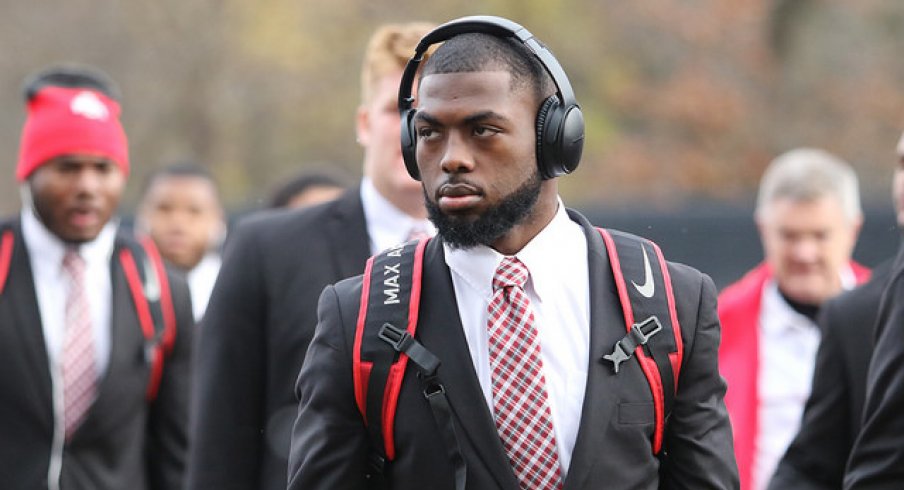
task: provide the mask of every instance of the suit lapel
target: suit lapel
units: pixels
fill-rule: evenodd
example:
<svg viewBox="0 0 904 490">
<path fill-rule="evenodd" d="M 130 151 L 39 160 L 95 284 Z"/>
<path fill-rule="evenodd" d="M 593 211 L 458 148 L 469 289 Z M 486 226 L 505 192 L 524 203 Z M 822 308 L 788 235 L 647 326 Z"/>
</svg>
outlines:
<svg viewBox="0 0 904 490">
<path fill-rule="evenodd" d="M 456 419 L 463 432 L 458 438 L 465 437 L 478 458 L 485 464 L 501 488 L 518 489 L 518 484 L 499 439 L 491 413 L 485 403 L 462 328 L 449 269 L 445 263 L 441 238 L 436 238 L 429 243 L 424 258 L 423 290 L 430 293 L 422 295 L 418 333 L 421 342 L 442 361 L 439 371 L 439 375 L 446 389 L 446 393 Z"/>
<path fill-rule="evenodd" d="M 578 434 L 564 488 L 568 490 L 588 487 L 585 483 L 601 452 L 605 451 L 606 433 L 617 410 L 615 379 L 609 365 L 603 363 L 602 356 L 611 352 L 612 348 L 624 335 L 624 320 L 620 306 L 616 298 L 616 289 L 604 243 L 599 234 L 586 219 L 574 212 L 569 212 L 571 218 L 581 225 L 587 238 L 590 291 L 590 350 L 588 375 Z"/>
<path fill-rule="evenodd" d="M 329 219 L 324 223 L 325 232 L 329 237 L 333 252 L 332 256 L 335 268 L 341 278 L 355 276 L 363 272 L 365 262 L 370 255 L 370 239 L 368 235 L 359 187 L 347 191 L 339 198 L 333 204 Z"/>
<path fill-rule="evenodd" d="M 46 417 L 51 423 L 53 419 L 52 408 L 52 382 L 48 356 L 29 258 L 18 219 L 13 226 L 14 234 L 14 248 L 4 294 L 6 303 L 11 315 L 8 327 L 20 340 L 19 347 L 12 347 L 25 361 L 25 369 L 29 374 L 30 383 L 26 383 L 37 399 L 36 410 L 47 411 Z"/>
</svg>

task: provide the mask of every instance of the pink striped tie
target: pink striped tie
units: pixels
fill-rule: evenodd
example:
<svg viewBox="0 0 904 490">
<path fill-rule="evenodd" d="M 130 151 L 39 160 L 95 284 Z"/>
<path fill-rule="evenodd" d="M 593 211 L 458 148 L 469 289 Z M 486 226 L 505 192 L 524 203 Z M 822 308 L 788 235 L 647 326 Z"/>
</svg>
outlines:
<svg viewBox="0 0 904 490">
<path fill-rule="evenodd" d="M 65 436 L 68 441 L 76 429 L 84 419 L 95 398 L 97 377 L 95 363 L 95 355 L 90 310 L 85 283 L 85 262 L 75 249 L 67 249 L 63 262 L 63 270 L 69 280 L 69 285 L 65 309 L 65 323 L 66 331 L 62 357 L 62 366 Z"/>
<path fill-rule="evenodd" d="M 529 273 L 524 264 L 514 257 L 506 257 L 499 266 L 493 280 L 494 293 L 488 307 L 489 351 L 495 419 L 499 436 L 522 489 L 539 490 L 561 489 L 562 485 L 554 431 L 547 396 L 539 343 L 530 301 L 523 289 Z"/>
</svg>

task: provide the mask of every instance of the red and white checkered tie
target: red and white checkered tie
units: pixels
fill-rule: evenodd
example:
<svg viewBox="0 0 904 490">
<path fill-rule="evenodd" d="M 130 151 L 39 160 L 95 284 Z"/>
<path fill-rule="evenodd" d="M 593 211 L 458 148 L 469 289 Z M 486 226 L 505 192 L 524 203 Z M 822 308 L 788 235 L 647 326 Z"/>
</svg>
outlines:
<svg viewBox="0 0 904 490">
<path fill-rule="evenodd" d="M 65 308 L 65 323 L 66 331 L 61 363 L 62 367 L 65 435 L 68 440 L 85 417 L 96 396 L 96 374 L 94 344 L 89 303 L 85 286 L 85 262 L 75 249 L 68 249 L 63 258 L 63 271 L 70 281 Z"/>
<path fill-rule="evenodd" d="M 515 257 L 506 257 L 496 271 L 493 281 L 494 293 L 488 307 L 489 355 L 492 372 L 492 386 L 495 421 L 500 438 L 522 489 L 539 490 L 562 488 L 561 474 L 550 410 L 548 404 L 539 343 L 529 298 L 523 288 L 529 273 L 525 265 Z"/>
</svg>

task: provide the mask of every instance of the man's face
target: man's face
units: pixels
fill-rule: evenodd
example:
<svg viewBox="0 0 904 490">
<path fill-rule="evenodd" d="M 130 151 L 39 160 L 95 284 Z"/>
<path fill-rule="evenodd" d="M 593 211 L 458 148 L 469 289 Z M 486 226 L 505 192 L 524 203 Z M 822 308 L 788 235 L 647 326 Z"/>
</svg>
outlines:
<svg viewBox="0 0 904 490">
<path fill-rule="evenodd" d="M 126 181 L 125 176 L 118 165 L 106 158 L 82 155 L 69 155 L 55 158 L 36 169 L 29 179 L 29 185 L 35 211 L 46 227 L 61 240 L 68 243 L 82 243 L 95 239 L 106 224 L 110 220 L 118 206 Z"/>
<path fill-rule="evenodd" d="M 157 245 L 163 257 L 177 267 L 188 270 L 196 266 L 224 229 L 223 214 L 214 185 L 205 178 L 194 176 L 162 176 L 155 179 L 148 189 L 139 211 L 139 222 Z"/>
<path fill-rule="evenodd" d="M 498 239 L 511 230 L 524 231 L 529 238 L 548 222 L 538 216 L 537 198 L 546 188 L 555 190 L 550 181 L 540 181 L 535 158 L 535 120 L 537 103 L 528 89 L 512 89 L 510 74 L 504 70 L 460 73 L 430 74 L 421 80 L 418 109 L 415 118 L 417 145 L 416 155 L 429 211 L 440 232 L 451 244 L 466 247 L 479 243 L 496 246 Z M 550 220 L 555 208 L 555 200 L 544 199 L 541 208 Z"/>
<path fill-rule="evenodd" d="M 779 198 L 768 204 L 758 219 L 758 225 L 767 260 L 773 270 L 780 290 L 791 299 L 805 304 L 818 305 L 841 291 L 840 272 L 850 259 L 861 223 L 846 216 L 838 199 L 832 196 L 824 196 L 811 200 L 801 201 L 788 198 Z"/>
<path fill-rule="evenodd" d="M 421 194 L 421 186 L 417 181 L 411 178 L 407 171 L 401 154 L 400 127 L 401 123 L 397 103 L 398 92 L 402 71 L 380 78 L 374 87 L 372 99 L 359 108 L 357 118 L 357 134 L 358 140 L 365 150 L 364 175 L 370 178 L 379 192 L 391 202 L 404 211 L 410 211 L 404 201 L 420 204 Z"/>
</svg>

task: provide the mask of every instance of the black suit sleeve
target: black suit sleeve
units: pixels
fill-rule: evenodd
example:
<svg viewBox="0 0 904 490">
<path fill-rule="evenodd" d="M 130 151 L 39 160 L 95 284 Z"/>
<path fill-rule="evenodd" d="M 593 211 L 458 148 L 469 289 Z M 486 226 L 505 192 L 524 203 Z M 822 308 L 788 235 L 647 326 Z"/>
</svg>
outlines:
<svg viewBox="0 0 904 490">
<path fill-rule="evenodd" d="M 850 436 L 851 404 L 851 387 L 848 383 L 850 367 L 846 365 L 847 357 L 843 355 L 843 345 L 835 321 L 844 315 L 837 310 L 837 302 L 829 301 L 820 317 L 823 333 L 816 358 L 811 395 L 806 404 L 800 430 L 782 458 L 770 483 L 769 490 L 830 490 L 841 488 L 845 464 L 853 442 Z M 871 329 L 865 326 L 863 335 L 868 336 Z"/>
<path fill-rule="evenodd" d="M 265 343 L 266 305 L 263 298 L 266 293 L 262 276 L 258 242 L 253 228 L 240 226 L 232 234 L 206 313 L 199 327 L 194 378 L 194 399 L 192 404 L 190 433 L 191 441 L 187 483 L 188 489 L 258 489 L 262 446 L 264 390 L 266 385 Z"/>
<path fill-rule="evenodd" d="M 843 482 L 846 490 L 859 490 L 900 489 L 904 483 L 904 300 L 904 265 L 903 254 L 899 253 L 893 280 L 883 295 L 878 322 L 877 340 L 867 379 L 867 397 L 864 412 L 864 425 L 854 445 Z"/>
<path fill-rule="evenodd" d="M 318 325 L 298 379 L 296 393 L 299 399 L 299 411 L 293 430 L 289 464 L 289 490 L 330 489 L 354 490 L 367 488 L 365 474 L 369 443 L 363 421 L 355 403 L 350 339 L 357 311 L 355 301 L 340 302 L 335 288 L 329 285 L 321 295 L 318 310 Z"/>
<path fill-rule="evenodd" d="M 171 351 L 164 361 L 164 369 L 156 399 L 151 406 L 149 416 L 147 461 L 150 484 L 152 490 L 177 490 L 183 487 L 186 459 L 192 337 L 194 326 L 190 297 L 187 285 L 183 280 L 170 274 L 169 279 L 176 318 L 176 338 Z"/>
<path fill-rule="evenodd" d="M 716 289 L 711 279 L 687 268 L 678 266 L 672 272 L 684 341 L 684 356 L 677 392 L 665 436 L 664 449 L 667 453 L 661 468 L 661 488 L 674 489 L 737 489 L 739 484 L 732 443 L 731 427 L 723 399 L 727 385 L 718 371 L 718 350 L 720 339 L 720 327 L 716 307 Z M 690 275 L 694 280 L 689 285 L 685 278 Z M 698 303 L 689 303 L 698 299 Z"/>
</svg>

